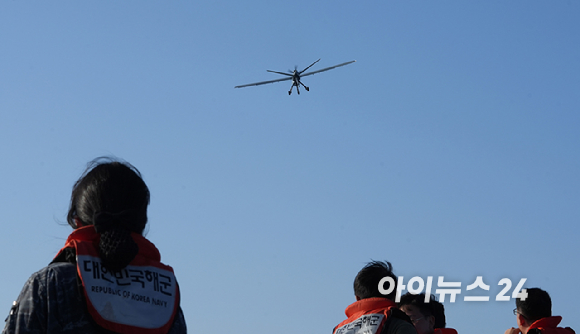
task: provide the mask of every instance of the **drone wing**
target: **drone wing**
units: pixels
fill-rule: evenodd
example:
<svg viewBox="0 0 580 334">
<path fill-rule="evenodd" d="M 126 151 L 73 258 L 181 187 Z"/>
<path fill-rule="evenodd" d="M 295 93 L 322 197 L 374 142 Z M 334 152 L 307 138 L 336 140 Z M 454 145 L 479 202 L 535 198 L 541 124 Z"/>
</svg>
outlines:
<svg viewBox="0 0 580 334">
<path fill-rule="evenodd" d="M 235 88 L 239 88 L 251 86 L 255 86 L 272 83 L 276 82 L 283 81 L 291 80 L 292 79 L 291 75 L 290 77 L 280 79 L 265 81 L 255 83 L 247 84 L 243 85 L 235 86 Z"/>
<path fill-rule="evenodd" d="M 310 72 L 303 74 L 301 74 L 301 77 L 310 75 L 322 72 L 333 69 L 339 67 L 343 66 L 356 62 L 356 60 L 354 60 L 352 61 L 346 62 L 344 63 L 318 70 Z"/>
</svg>

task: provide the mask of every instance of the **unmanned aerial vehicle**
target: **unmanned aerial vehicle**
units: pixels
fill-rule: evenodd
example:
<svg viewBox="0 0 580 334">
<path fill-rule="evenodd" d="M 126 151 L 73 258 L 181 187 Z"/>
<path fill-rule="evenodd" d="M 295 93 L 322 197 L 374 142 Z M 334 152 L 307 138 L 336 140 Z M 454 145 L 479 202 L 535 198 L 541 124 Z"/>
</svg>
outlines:
<svg viewBox="0 0 580 334">
<path fill-rule="evenodd" d="M 313 63 L 301 71 L 298 71 L 296 67 L 293 72 L 287 73 L 268 70 L 266 71 L 270 72 L 275 73 L 287 76 L 287 77 L 279 79 L 259 82 L 248 84 L 243 85 L 235 86 L 235 88 L 239 88 L 251 86 L 255 86 L 277 82 L 282 81 L 292 80 L 292 85 L 288 93 L 290 95 L 294 86 L 296 86 L 298 95 L 300 93 L 299 88 L 301 84 L 309 92 L 309 87 L 305 86 L 301 81 L 301 76 L 302 77 L 322 72 L 350 64 L 355 62 L 355 60 L 343 63 L 333 66 L 310 72 L 303 73 L 319 61 L 321 60 L 319 59 Z"/>
</svg>

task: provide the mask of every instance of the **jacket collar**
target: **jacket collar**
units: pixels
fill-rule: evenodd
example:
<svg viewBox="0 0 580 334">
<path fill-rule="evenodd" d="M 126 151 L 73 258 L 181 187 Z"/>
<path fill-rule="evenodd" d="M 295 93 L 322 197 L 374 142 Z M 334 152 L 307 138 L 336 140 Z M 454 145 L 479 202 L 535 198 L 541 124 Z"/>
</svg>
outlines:
<svg viewBox="0 0 580 334">
<path fill-rule="evenodd" d="M 69 247 L 74 247 L 75 242 L 91 242 L 96 248 L 100 240 L 100 234 L 97 233 L 92 225 L 88 225 L 75 229 L 68 237 L 66 243 L 63 249 Z M 134 240 L 137 244 L 139 248 L 139 254 L 145 257 L 156 261 L 160 261 L 161 259 L 160 253 L 156 246 L 141 235 L 136 233 L 131 233 Z"/>
<path fill-rule="evenodd" d="M 390 299 L 377 297 L 362 299 L 348 306 L 345 311 L 346 316 L 350 318 L 352 316 L 359 313 L 363 313 L 372 310 L 385 309 L 391 307 L 396 307 L 396 304 L 392 301 Z"/>
<path fill-rule="evenodd" d="M 532 324 L 529 329 L 536 328 L 556 328 L 559 323 L 561 322 L 562 318 L 561 316 L 552 316 L 550 317 L 542 318 L 538 320 L 533 323 Z"/>
</svg>

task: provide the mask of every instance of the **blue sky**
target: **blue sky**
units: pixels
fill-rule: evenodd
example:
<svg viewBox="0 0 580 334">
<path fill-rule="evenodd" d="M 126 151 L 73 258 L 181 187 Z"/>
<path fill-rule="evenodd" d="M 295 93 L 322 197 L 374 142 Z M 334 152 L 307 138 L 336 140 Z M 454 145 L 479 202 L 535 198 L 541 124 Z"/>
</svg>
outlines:
<svg viewBox="0 0 580 334">
<path fill-rule="evenodd" d="M 191 333 L 224 331 L 293 333 L 297 327 L 312 333 L 329 333 L 344 317 L 344 308 L 353 301 L 352 282 L 356 274 L 370 259 L 392 261 L 396 274 L 408 278 L 432 276 L 463 283 L 455 304 L 446 299 L 447 324 L 462 333 L 501 333 L 515 324 L 514 301 L 496 302 L 502 277 L 543 288 L 553 296 L 553 313 L 564 316 L 563 325 L 579 329 L 577 294 L 580 200 L 580 131 L 579 3 L 575 1 L 515 1 L 439 1 L 277 2 L 265 1 L 6 1 L 0 2 L 0 59 L 1 221 L 0 249 L 4 255 L 0 299 L 6 313 L 28 277 L 51 261 L 71 230 L 65 223 L 71 187 L 91 159 L 107 154 L 123 158 L 139 168 L 152 193 L 147 237 L 160 248 L 163 260 L 174 267 L 182 289 L 182 305 Z M 304 78 L 311 91 L 288 96 L 289 82 L 235 89 L 236 85 L 279 78 L 266 70 L 284 71 L 307 66 L 321 57 L 312 71 L 355 59 L 354 64 Z M 490 302 L 465 302 L 466 289 L 479 275 L 490 288 Z"/>
</svg>

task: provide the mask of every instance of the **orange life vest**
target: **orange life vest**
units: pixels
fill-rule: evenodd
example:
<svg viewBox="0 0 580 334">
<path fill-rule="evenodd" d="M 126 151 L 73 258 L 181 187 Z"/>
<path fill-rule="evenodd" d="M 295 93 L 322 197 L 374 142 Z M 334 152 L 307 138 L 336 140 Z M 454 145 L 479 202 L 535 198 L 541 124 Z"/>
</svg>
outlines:
<svg viewBox="0 0 580 334">
<path fill-rule="evenodd" d="M 543 334 L 575 334 L 574 330 L 569 327 L 564 328 L 556 326 L 561 322 L 562 318 L 561 316 L 551 316 L 553 317 L 548 317 L 540 319 L 534 322 L 528 329 L 528 333 L 533 333 L 534 331 L 529 330 L 538 329 Z"/>
<path fill-rule="evenodd" d="M 123 334 L 162 334 L 168 332 L 179 307 L 179 288 L 172 268 L 160 262 L 160 254 L 156 247 L 141 235 L 132 233 L 132 237 L 139 247 L 139 252 L 127 267 L 118 272 L 109 272 L 102 264 L 98 254 L 97 246 L 101 236 L 95 232 L 93 226 L 86 226 L 77 229 L 70 234 L 65 245 L 57 256 L 67 248 L 74 248 L 76 252 L 77 272 L 81 280 L 88 310 L 97 324 L 106 329 Z"/>
<path fill-rule="evenodd" d="M 392 309 L 398 309 L 395 303 L 388 299 L 376 297 L 378 298 L 370 298 L 362 299 L 348 306 L 345 311 L 348 318 L 335 327 L 333 334 L 380 334 L 390 314 Z"/>
<path fill-rule="evenodd" d="M 438 329 L 434 329 L 434 334 L 458 334 L 458 333 L 455 329 L 451 328 L 436 328 Z"/>
</svg>

